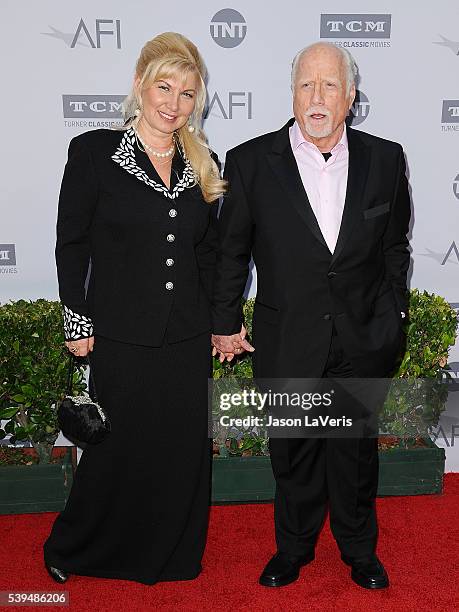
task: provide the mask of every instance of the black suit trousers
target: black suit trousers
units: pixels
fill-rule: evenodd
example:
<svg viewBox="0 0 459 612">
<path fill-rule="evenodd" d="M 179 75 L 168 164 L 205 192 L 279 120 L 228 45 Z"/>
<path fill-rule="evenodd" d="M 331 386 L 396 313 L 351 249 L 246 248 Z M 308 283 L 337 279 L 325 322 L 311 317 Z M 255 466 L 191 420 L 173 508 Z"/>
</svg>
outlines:
<svg viewBox="0 0 459 612">
<path fill-rule="evenodd" d="M 293 438 L 288 439 L 270 438 L 270 451 L 272 466 L 276 482 L 275 509 L 275 530 L 278 550 L 293 555 L 300 556 L 313 549 L 324 521 L 328 504 L 332 532 L 341 552 L 351 557 L 362 557 L 372 554 L 375 550 L 377 538 L 377 521 L 375 511 L 375 502 L 378 480 L 378 454 L 377 437 L 355 438 Z M 353 376 L 352 366 L 346 357 L 334 325 L 328 357 L 322 377 L 339 378 Z"/>
</svg>

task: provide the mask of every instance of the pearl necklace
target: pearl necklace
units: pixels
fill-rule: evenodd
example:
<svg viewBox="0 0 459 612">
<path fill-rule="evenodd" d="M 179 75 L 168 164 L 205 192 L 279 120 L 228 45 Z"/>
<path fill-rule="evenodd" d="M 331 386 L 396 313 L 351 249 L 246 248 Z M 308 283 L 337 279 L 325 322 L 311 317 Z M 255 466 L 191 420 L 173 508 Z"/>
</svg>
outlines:
<svg viewBox="0 0 459 612">
<path fill-rule="evenodd" d="M 149 146 L 148 144 L 143 141 L 137 131 L 138 130 L 134 130 L 136 136 L 144 148 L 155 157 L 160 158 L 164 158 L 169 157 L 174 153 L 175 149 L 175 143 L 173 142 L 171 147 L 166 151 L 164 152 L 160 152 L 156 151 Z"/>
</svg>

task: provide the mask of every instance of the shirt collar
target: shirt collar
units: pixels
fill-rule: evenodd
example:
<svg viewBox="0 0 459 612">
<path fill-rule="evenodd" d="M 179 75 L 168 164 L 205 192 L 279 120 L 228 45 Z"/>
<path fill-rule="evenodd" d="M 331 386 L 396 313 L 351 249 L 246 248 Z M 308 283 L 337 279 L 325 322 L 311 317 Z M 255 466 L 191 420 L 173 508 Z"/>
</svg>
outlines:
<svg viewBox="0 0 459 612">
<path fill-rule="evenodd" d="M 304 144 L 307 146 L 320 152 L 316 145 L 310 142 L 305 139 L 298 124 L 296 120 L 290 128 L 290 139 L 293 152 L 296 151 L 300 146 Z M 330 152 L 333 153 L 341 149 L 344 150 L 348 150 L 348 145 L 347 130 L 345 125 L 341 137 L 337 144 L 332 148 Z"/>
</svg>

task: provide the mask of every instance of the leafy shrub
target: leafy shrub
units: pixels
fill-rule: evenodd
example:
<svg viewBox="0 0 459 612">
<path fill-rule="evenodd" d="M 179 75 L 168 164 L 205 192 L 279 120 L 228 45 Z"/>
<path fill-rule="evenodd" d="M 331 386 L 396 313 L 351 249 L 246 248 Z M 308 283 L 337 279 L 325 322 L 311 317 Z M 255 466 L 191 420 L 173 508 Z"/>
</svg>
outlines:
<svg viewBox="0 0 459 612">
<path fill-rule="evenodd" d="M 437 425 L 441 414 L 445 407 L 449 391 L 444 379 L 450 377 L 446 368 L 450 346 L 454 345 L 457 333 L 458 321 L 455 311 L 445 299 L 432 293 L 411 289 L 409 301 L 409 320 L 405 329 L 407 336 L 406 350 L 398 370 L 394 376 L 401 381 L 392 385 L 380 416 L 380 429 L 402 437 L 402 446 L 412 446 L 418 437 L 424 435 L 428 428 Z"/>
<path fill-rule="evenodd" d="M 403 445 L 413 444 L 420 433 L 425 432 L 427 424 L 436 425 L 447 400 L 448 392 L 448 385 L 444 384 L 444 379 L 448 374 L 446 367 L 450 347 L 454 345 L 457 333 L 458 321 L 455 311 L 445 299 L 432 293 L 411 289 L 409 297 L 409 317 L 404 329 L 407 336 L 405 353 L 394 378 L 403 379 L 403 383 L 392 385 L 379 418 L 380 430 L 401 436 Z M 214 379 L 228 378 L 228 384 L 233 378 L 250 379 L 252 375 L 251 356 L 246 352 L 230 361 L 221 363 L 214 357 Z M 252 318 L 255 299 L 252 298 L 244 302 L 243 308 L 246 328 L 250 338 L 252 327 Z M 238 445 L 242 448 L 243 440 L 248 440 L 247 444 L 253 445 L 254 434 L 250 431 L 240 430 L 237 443 L 226 442 L 235 453 Z M 260 443 L 265 448 L 265 437 L 259 436 Z M 222 446 L 223 441 L 218 439 L 223 454 L 228 453 Z M 223 389 L 219 381 L 219 392 Z"/>
<path fill-rule="evenodd" d="M 41 461 L 49 462 L 52 448 L 59 433 L 57 418 L 56 403 L 65 396 L 69 353 L 63 342 L 63 322 L 60 302 L 41 299 L 35 301 L 22 300 L 0 305 L 0 420 L 7 420 L 5 427 L 0 430 L 0 439 L 5 438 L 7 434 L 11 434 L 10 443 L 28 439 L 38 452 Z M 78 394 L 86 388 L 84 376 L 84 364 L 74 372 L 73 387 L 74 393 Z"/>
</svg>

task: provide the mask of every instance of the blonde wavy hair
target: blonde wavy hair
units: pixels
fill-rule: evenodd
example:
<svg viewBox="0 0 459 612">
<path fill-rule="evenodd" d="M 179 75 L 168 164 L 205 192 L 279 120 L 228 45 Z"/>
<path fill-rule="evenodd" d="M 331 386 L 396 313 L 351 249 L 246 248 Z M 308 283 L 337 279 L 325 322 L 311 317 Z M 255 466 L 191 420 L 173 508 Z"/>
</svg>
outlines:
<svg viewBox="0 0 459 612">
<path fill-rule="evenodd" d="M 144 45 L 136 64 L 135 77 L 141 79 L 137 87 L 133 84 L 132 90 L 123 103 L 123 112 L 125 123 L 120 129 L 127 129 L 138 122 L 141 116 L 142 108 L 141 92 L 151 86 L 155 81 L 175 75 L 183 76 L 193 71 L 196 75 L 198 83 L 193 114 L 189 117 L 189 124 L 194 127 L 194 132 L 189 132 L 187 124 L 177 131 L 180 142 L 196 176 L 205 201 L 211 203 L 226 192 L 226 182 L 220 178 L 219 169 L 211 154 L 206 137 L 201 127 L 206 98 L 206 88 L 204 80 L 206 71 L 203 61 L 196 46 L 188 39 L 180 34 L 172 32 L 165 32 L 155 37 Z M 136 116 L 137 108 L 141 112 Z"/>
</svg>

